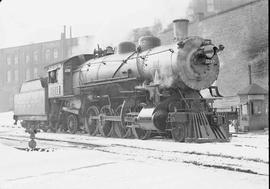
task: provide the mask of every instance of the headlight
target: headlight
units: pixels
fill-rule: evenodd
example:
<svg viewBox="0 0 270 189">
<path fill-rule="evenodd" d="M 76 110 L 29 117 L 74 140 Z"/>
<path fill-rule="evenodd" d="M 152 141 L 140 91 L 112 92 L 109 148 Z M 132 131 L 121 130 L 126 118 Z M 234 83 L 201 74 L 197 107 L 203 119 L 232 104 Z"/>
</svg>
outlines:
<svg viewBox="0 0 270 189">
<path fill-rule="evenodd" d="M 204 52 L 205 56 L 209 59 L 213 58 L 214 54 L 215 56 L 215 52 L 214 48 L 216 48 L 212 45 L 208 45 L 204 47 Z"/>
</svg>

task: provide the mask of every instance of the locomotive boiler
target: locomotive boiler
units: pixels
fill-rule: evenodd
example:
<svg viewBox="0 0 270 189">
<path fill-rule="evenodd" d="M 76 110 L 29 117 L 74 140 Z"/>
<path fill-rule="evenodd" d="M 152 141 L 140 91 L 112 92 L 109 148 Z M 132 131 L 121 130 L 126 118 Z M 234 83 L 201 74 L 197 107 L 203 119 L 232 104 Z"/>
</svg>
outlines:
<svg viewBox="0 0 270 189">
<path fill-rule="evenodd" d="M 168 45 L 162 45 L 159 38 L 152 36 L 145 36 L 140 38 L 137 46 L 131 42 L 121 42 L 115 50 L 110 47 L 104 50 L 99 49 L 94 51 L 94 54 L 76 56 L 48 66 L 48 100 L 49 108 L 47 121 L 51 130 L 63 129 L 75 134 L 79 130 L 85 131 L 92 135 L 101 135 L 107 137 L 130 137 L 144 139 L 158 135 L 172 138 L 177 141 L 197 141 L 201 140 L 214 141 L 229 141 L 226 118 L 213 110 L 212 105 L 213 99 L 202 98 L 199 91 L 208 88 L 212 91 L 218 89 L 211 86 L 218 76 L 220 66 L 218 57 L 218 53 L 224 49 L 223 45 L 215 46 L 210 40 L 195 36 L 188 36 L 188 19 L 174 20 L 174 31 L 175 43 Z"/>
</svg>

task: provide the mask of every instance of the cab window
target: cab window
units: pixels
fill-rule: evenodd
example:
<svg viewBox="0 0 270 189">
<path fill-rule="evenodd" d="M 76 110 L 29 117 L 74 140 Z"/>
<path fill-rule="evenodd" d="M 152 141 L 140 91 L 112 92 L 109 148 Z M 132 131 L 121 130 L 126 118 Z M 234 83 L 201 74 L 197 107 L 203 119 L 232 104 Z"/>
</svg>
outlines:
<svg viewBox="0 0 270 189">
<path fill-rule="evenodd" d="M 57 70 L 53 70 L 49 72 L 49 83 L 57 83 Z"/>
</svg>

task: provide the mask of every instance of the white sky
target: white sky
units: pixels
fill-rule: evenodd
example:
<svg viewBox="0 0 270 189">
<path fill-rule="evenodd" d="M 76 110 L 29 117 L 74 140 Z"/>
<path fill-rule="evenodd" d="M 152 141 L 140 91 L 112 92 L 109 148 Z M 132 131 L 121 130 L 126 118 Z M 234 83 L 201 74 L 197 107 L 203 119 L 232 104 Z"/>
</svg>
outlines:
<svg viewBox="0 0 270 189">
<path fill-rule="evenodd" d="M 60 39 L 60 34 L 63 30 L 63 25 L 72 26 L 73 36 L 95 35 L 101 40 L 111 43 L 117 42 L 125 37 L 128 31 L 133 28 L 152 25 L 155 19 L 160 19 L 165 27 L 169 23 L 174 19 L 185 17 L 186 10 L 189 0 L 3 0 L 0 4 L 0 48 L 8 47 L 50 40 Z"/>
</svg>

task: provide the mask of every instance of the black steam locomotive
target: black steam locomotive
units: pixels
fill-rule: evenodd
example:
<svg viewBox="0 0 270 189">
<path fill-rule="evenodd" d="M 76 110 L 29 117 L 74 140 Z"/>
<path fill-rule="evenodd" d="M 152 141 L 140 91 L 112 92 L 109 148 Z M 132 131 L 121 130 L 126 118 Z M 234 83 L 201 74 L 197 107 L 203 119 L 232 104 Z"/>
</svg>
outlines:
<svg viewBox="0 0 270 189">
<path fill-rule="evenodd" d="M 176 141 L 229 141 L 228 124 L 226 117 L 216 112 L 212 106 L 213 98 L 206 99 L 201 96 L 200 90 L 209 88 L 210 92 L 215 92 L 219 95 L 216 87 L 211 86 L 218 76 L 220 66 L 217 54 L 224 49 L 222 45 L 216 46 L 209 40 L 197 36 L 187 37 L 188 20 L 174 20 L 174 31 L 176 42 L 162 47 L 160 41 L 157 37 L 149 36 L 141 37 L 137 46 L 131 42 L 121 42 L 116 49 L 109 47 L 104 50 L 98 49 L 92 54 L 82 54 L 47 66 L 48 78 L 29 81 L 24 83 L 19 94 L 14 96 L 14 120 L 22 120 L 22 125 L 26 127 L 37 126 L 45 130 L 50 129 L 51 131 L 64 130 L 74 134 L 80 130 L 88 133 L 93 136 L 100 135 L 106 137 L 117 137 L 146 139 L 158 135 L 172 138 Z"/>
</svg>

